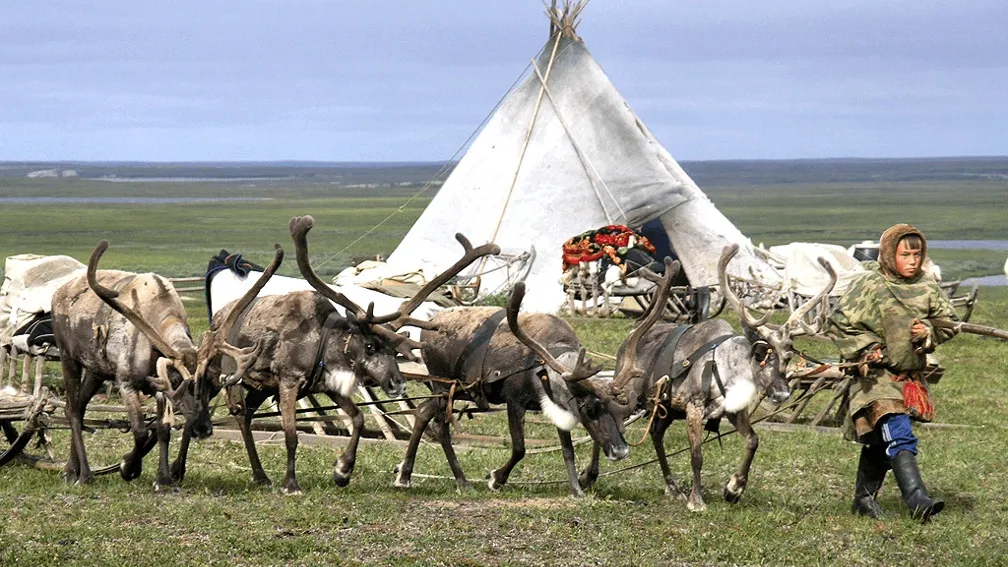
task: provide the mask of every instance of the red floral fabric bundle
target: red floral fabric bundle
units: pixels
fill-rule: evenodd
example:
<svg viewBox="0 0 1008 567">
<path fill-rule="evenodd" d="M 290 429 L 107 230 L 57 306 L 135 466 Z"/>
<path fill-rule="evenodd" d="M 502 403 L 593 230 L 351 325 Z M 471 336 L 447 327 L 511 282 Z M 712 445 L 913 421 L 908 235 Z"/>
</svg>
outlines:
<svg viewBox="0 0 1008 567">
<path fill-rule="evenodd" d="M 653 254 L 657 251 L 647 238 L 626 226 L 622 225 L 608 225 L 597 229 L 587 231 L 566 241 L 563 246 L 563 271 L 582 262 L 591 262 L 597 260 L 603 256 L 607 256 L 614 264 L 624 269 L 623 256 L 633 247 Z M 630 237 L 634 237 L 634 245 L 629 247 Z"/>
</svg>

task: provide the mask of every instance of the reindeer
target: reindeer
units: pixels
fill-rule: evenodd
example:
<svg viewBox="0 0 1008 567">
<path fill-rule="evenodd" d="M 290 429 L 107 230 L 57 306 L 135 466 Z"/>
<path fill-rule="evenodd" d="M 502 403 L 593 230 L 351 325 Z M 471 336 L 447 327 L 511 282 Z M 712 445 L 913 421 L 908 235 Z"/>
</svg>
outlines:
<svg viewBox="0 0 1008 567">
<path fill-rule="evenodd" d="M 600 370 L 585 359 L 585 350 L 570 325 L 555 315 L 518 313 L 525 289 L 523 282 L 514 288 L 506 311 L 495 307 L 453 308 L 437 313 L 431 320 L 438 328 L 421 333 L 422 356 L 431 374 L 438 377 L 426 383 L 438 397 L 427 400 L 417 408 L 411 437 L 404 460 L 398 467 L 395 486 L 409 488 L 417 449 L 429 423 L 441 445 L 460 490 L 470 488 L 451 444 L 450 415 L 452 399 L 467 399 L 486 409 L 491 404 L 505 404 L 513 450 L 509 462 L 487 474 L 490 490 L 498 490 L 505 484 L 514 467 L 525 456 L 524 415 L 527 410 L 541 411 L 556 425 L 568 474 L 571 496 L 582 496 L 584 492 L 577 476 L 574 451 L 570 431 L 580 422 L 611 460 L 623 459 L 629 452 L 621 431 L 623 425 L 614 418 L 607 404 L 609 394 L 602 381 L 592 377 Z M 506 315 L 508 327 L 502 324 Z"/>
<path fill-rule="evenodd" d="M 426 322 L 414 320 L 396 313 L 374 316 L 372 303 L 366 311 L 323 282 L 310 266 L 306 233 L 315 225 L 312 216 L 293 217 L 290 226 L 300 272 L 315 290 L 300 291 L 257 298 L 236 326 L 236 345 L 262 344 L 260 355 L 249 367 L 240 384 L 234 379 L 225 381 L 229 407 L 236 415 L 252 468 L 253 484 L 270 485 L 259 459 L 251 432 L 251 421 L 257 408 L 272 394 L 278 398 L 287 452 L 287 471 L 281 490 L 286 494 L 300 494 L 295 472 L 295 456 L 298 443 L 295 420 L 297 399 L 310 394 L 327 393 L 352 421 L 351 435 L 344 451 L 334 464 L 333 479 L 337 486 L 345 486 L 350 482 L 365 418 L 351 399 L 359 384 L 382 388 L 389 397 L 399 397 L 405 392 L 405 380 L 398 367 L 397 354 L 413 358 L 412 350 L 421 344 L 395 332 L 403 325 L 430 326 Z M 463 259 L 418 292 L 402 309 L 408 313 L 416 309 L 430 293 L 479 257 L 494 250 L 485 246 L 474 250 L 469 246 Z M 346 315 L 341 315 L 334 303 L 346 309 Z M 231 312 L 229 303 L 218 314 Z"/>
<path fill-rule="evenodd" d="M 139 274 L 114 270 L 97 271 L 97 263 L 109 245 L 104 239 L 91 254 L 86 275 L 67 282 L 54 293 L 52 300 L 53 328 L 56 343 L 60 350 L 62 370 L 67 399 L 65 411 L 71 430 L 71 452 L 63 474 L 67 481 L 85 485 L 93 479 L 83 441 L 83 422 L 88 403 L 105 380 L 114 380 L 122 395 L 134 439 L 134 447 L 121 461 L 120 474 L 125 481 L 135 479 L 142 472 L 142 459 L 157 441 L 160 448 L 159 468 L 154 485 L 155 490 L 179 484 L 184 473 L 184 451 L 174 466 L 169 469 L 168 460 L 172 407 L 185 417 L 184 437 L 206 438 L 212 433 L 208 402 L 216 393 L 211 380 L 204 378 L 209 361 L 226 354 L 236 359 L 240 374 L 255 349 L 237 349 L 225 341 L 228 325 L 208 334 L 198 349 L 192 341 L 183 304 L 169 280 L 152 273 Z M 157 416 L 153 431 L 145 423 L 139 397 L 141 393 L 157 397 Z M 279 264 L 283 252 L 278 247 L 276 259 L 257 285 L 260 289 Z M 254 297 L 253 293 L 239 300 L 239 312 Z"/>
<path fill-rule="evenodd" d="M 792 337 L 800 332 L 815 334 L 822 325 L 827 310 L 822 308 L 815 327 L 805 322 L 808 312 L 825 300 L 836 281 L 836 274 L 824 259 L 819 262 L 830 272 L 831 282 L 816 297 L 792 313 L 787 322 L 778 328 L 766 324 L 772 311 L 757 320 L 753 318 L 728 283 L 726 267 L 737 251 L 737 245 L 729 245 L 723 252 L 718 267 L 722 294 L 740 315 L 744 334 L 738 335 L 726 321 L 717 318 L 692 325 L 658 324 L 677 267 L 667 259 L 665 276 L 660 282 L 655 300 L 620 348 L 617 355 L 617 370 L 612 385 L 617 415 L 625 418 L 638 409 L 650 414 L 649 432 L 666 485 L 666 493 L 680 494 L 670 473 L 663 442 L 666 430 L 675 419 L 686 419 L 693 477 L 686 507 L 693 511 L 701 511 L 706 507 L 701 491 L 700 474 L 702 466 L 701 439 L 704 421 L 726 417 L 745 440 L 745 452 L 741 466 L 726 483 L 723 493 L 726 502 L 737 503 L 744 492 L 759 440 L 751 425 L 748 407 L 762 391 L 772 403 L 783 403 L 791 394 L 785 378 L 787 364 L 792 354 Z M 598 478 L 598 449 L 596 445 L 590 466 L 582 474 L 582 481 L 588 486 Z M 620 403 L 625 394 L 627 403 Z"/>
</svg>

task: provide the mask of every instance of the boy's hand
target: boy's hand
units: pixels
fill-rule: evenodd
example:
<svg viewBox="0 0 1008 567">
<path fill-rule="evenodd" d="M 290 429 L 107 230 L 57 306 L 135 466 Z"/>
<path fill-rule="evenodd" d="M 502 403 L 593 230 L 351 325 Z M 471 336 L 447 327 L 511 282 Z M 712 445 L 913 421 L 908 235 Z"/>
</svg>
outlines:
<svg viewBox="0 0 1008 567">
<path fill-rule="evenodd" d="M 918 319 L 914 319 L 910 327 L 911 333 L 911 341 L 916 344 L 925 342 L 929 336 L 930 333 L 928 327 Z"/>
</svg>

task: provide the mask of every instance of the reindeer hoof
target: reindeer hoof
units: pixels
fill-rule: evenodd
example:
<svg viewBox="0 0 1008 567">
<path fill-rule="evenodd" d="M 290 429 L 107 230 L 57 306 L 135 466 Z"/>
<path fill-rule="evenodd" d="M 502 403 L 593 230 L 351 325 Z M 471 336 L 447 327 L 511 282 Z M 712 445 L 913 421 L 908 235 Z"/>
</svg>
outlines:
<svg viewBox="0 0 1008 567">
<path fill-rule="evenodd" d="M 179 493 L 180 491 L 179 487 L 175 483 L 171 482 L 155 481 L 153 484 L 153 489 L 155 493 L 169 493 L 167 492 L 175 493 Z"/>
<path fill-rule="evenodd" d="M 127 481 L 131 481 L 140 476 L 142 469 L 141 467 L 129 467 L 124 459 L 120 464 L 119 470 L 121 478 Z"/>
<path fill-rule="evenodd" d="M 267 488 L 273 486 L 269 478 L 265 476 L 258 477 L 254 476 L 252 480 L 252 484 L 256 486 L 263 487 Z"/>
<path fill-rule="evenodd" d="M 686 494 L 680 489 L 678 487 L 676 483 L 672 481 L 668 481 L 664 488 L 665 495 L 682 501 L 686 502 L 688 498 Z"/>
<path fill-rule="evenodd" d="M 706 504 L 702 496 L 698 494 L 692 494 L 687 503 L 687 507 L 690 511 L 695 512 L 702 512 L 706 510 Z"/>
<path fill-rule="evenodd" d="M 83 475 L 75 480 L 75 485 L 80 486 L 84 486 L 90 484 L 93 480 L 93 475 Z"/>
<path fill-rule="evenodd" d="M 341 487 L 345 487 L 349 485 L 351 479 L 351 475 L 338 470 L 333 471 L 333 479 L 336 486 Z"/>
<path fill-rule="evenodd" d="M 500 481 L 497 476 L 498 470 L 496 469 L 490 471 L 487 475 L 488 482 L 487 484 L 490 490 L 495 491 L 499 491 L 506 481 Z"/>
<path fill-rule="evenodd" d="M 728 502 L 734 504 L 739 502 L 744 492 L 746 486 L 744 482 L 739 481 L 736 475 L 733 475 L 726 484 L 723 493 L 724 499 Z"/>
<path fill-rule="evenodd" d="M 407 489 L 411 488 L 411 481 L 407 479 L 403 479 L 401 476 L 397 476 L 393 484 L 395 488 Z"/>
<path fill-rule="evenodd" d="M 291 487 L 286 486 L 281 489 L 282 493 L 287 496 L 299 496 L 302 494 L 299 486 L 295 485 Z"/>
</svg>

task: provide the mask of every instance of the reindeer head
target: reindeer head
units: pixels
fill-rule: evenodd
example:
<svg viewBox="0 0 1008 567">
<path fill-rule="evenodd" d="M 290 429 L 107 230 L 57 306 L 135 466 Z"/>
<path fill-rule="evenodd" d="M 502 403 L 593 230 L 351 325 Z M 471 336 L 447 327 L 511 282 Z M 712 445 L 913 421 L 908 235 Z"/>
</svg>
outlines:
<svg viewBox="0 0 1008 567">
<path fill-rule="evenodd" d="M 156 376 L 149 378 L 154 389 L 165 394 L 174 408 L 182 414 L 192 435 L 200 440 L 212 434 L 212 424 L 209 410 L 210 402 L 220 388 L 218 384 L 204 376 L 211 359 L 223 353 L 235 357 L 241 374 L 258 348 L 239 349 L 227 343 L 225 339 L 237 317 L 248 305 L 279 265 L 283 255 L 278 244 L 276 258 L 253 289 L 239 300 L 223 322 L 207 333 L 199 349 L 193 344 L 187 322 L 187 315 L 179 297 L 169 282 L 156 275 L 137 275 L 133 281 L 143 283 L 150 279 L 150 285 L 158 289 L 158 294 L 141 299 L 136 285 L 127 284 L 125 288 L 130 290 L 129 302 L 120 300 L 119 293 L 100 284 L 97 272 L 98 262 L 108 247 L 108 242 L 102 240 L 90 256 L 87 274 L 88 284 L 98 297 L 133 324 L 150 342 L 153 348 L 161 355 L 156 362 Z"/>
<path fill-rule="evenodd" d="M 811 299 L 791 313 L 783 325 L 774 325 L 767 323 L 774 312 L 770 309 L 759 318 L 753 316 L 731 286 L 727 274 L 727 266 L 738 251 L 738 244 L 732 244 L 725 247 L 719 260 L 718 269 L 721 294 L 739 315 L 744 333 L 751 344 L 758 386 L 766 389 L 769 398 L 776 403 L 784 401 L 790 394 L 785 378 L 787 365 L 793 354 L 793 337 L 804 334 L 815 335 L 823 329 L 829 311 L 828 296 L 837 282 L 837 275 L 833 267 L 821 256 L 817 260 L 829 274 L 830 280 L 824 289 Z M 806 319 L 815 307 L 817 310 L 814 321 L 810 322 Z"/>
<path fill-rule="evenodd" d="M 366 319 L 358 320 L 354 313 L 347 311 L 347 318 L 337 323 L 338 335 L 327 348 L 335 348 L 341 351 L 339 355 L 345 359 L 350 369 L 352 383 L 358 383 L 370 387 L 380 387 L 389 397 L 402 397 L 405 393 L 406 381 L 399 368 L 396 358 L 396 350 L 385 337 L 373 332 L 373 322 Z M 340 384 L 352 384 L 348 381 Z M 352 392 L 343 392 L 346 396 Z"/>
<path fill-rule="evenodd" d="M 588 431 L 593 440 L 601 446 L 606 456 L 611 460 L 619 460 L 628 455 L 629 448 L 622 434 L 623 428 L 622 419 L 617 419 L 609 407 L 612 401 L 607 388 L 603 387 L 594 377 L 601 368 L 592 365 L 590 360 L 586 359 L 586 350 L 582 347 L 576 354 L 573 350 L 562 354 L 557 359 L 541 344 L 527 334 L 519 325 L 518 316 L 520 305 L 525 293 L 525 284 L 519 281 L 513 288 L 507 307 L 507 320 L 512 333 L 526 346 L 543 360 L 548 373 L 559 374 L 572 396 L 571 403 L 567 404 L 569 408 L 576 411 L 579 421 Z"/>
<path fill-rule="evenodd" d="M 136 274 L 122 288 L 128 294 L 125 300 L 120 298 L 121 292 L 110 289 L 100 283 L 97 272 L 98 262 L 108 246 L 108 242 L 103 240 L 97 246 L 90 257 L 87 273 L 88 284 L 98 297 L 134 325 L 160 356 L 156 361 L 157 375 L 149 379 L 155 390 L 164 393 L 173 406 L 182 413 L 194 437 L 205 438 L 213 431 L 209 415 L 209 397 L 201 398 L 193 374 L 197 366 L 198 352 L 191 339 L 186 313 L 180 299 L 171 284 L 159 276 L 152 274 Z"/>
<path fill-rule="evenodd" d="M 660 277 L 646 268 L 642 269 L 640 273 L 657 285 L 651 302 L 621 347 L 621 353 L 610 389 L 614 410 L 621 419 L 625 420 L 636 408 L 644 387 L 644 369 L 639 366 L 637 349 L 640 339 L 661 319 L 669 296 L 673 281 L 680 269 L 680 263 L 666 257 L 664 275 Z"/>
<path fill-rule="evenodd" d="M 436 329 L 430 322 L 410 318 L 411 314 L 428 296 L 478 258 L 490 254 L 498 254 L 501 250 L 495 245 L 489 244 L 474 248 L 462 234 L 455 235 L 465 250 L 463 257 L 451 267 L 428 282 L 396 312 L 387 315 L 375 316 L 373 303 L 365 310 L 344 295 L 324 283 L 311 267 L 308 253 L 307 234 L 314 224 L 314 220 L 310 215 L 291 218 L 289 227 L 295 246 L 298 267 L 303 276 L 313 288 L 326 298 L 345 309 L 347 316 L 349 333 L 345 340 L 344 353 L 357 355 L 352 364 L 354 375 L 366 382 L 372 380 L 381 386 L 389 395 L 400 394 L 405 390 L 405 380 L 399 370 L 395 358 L 397 354 L 409 360 L 418 360 L 412 350 L 422 348 L 422 344 L 397 331 L 408 325 L 424 329 Z"/>
</svg>

